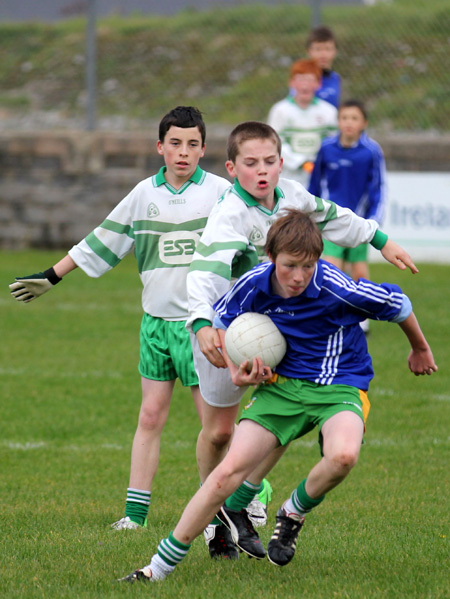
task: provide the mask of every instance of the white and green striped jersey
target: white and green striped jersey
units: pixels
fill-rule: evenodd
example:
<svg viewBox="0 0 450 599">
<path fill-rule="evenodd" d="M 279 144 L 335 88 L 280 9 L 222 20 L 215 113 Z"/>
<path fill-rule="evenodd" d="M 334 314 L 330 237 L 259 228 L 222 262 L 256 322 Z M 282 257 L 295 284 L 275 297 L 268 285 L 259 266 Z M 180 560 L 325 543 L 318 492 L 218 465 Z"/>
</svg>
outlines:
<svg viewBox="0 0 450 599">
<path fill-rule="evenodd" d="M 214 312 L 212 307 L 229 289 L 231 280 L 246 272 L 258 262 L 267 259 L 264 253 L 264 247 L 268 230 L 276 218 L 288 207 L 299 209 L 311 215 L 326 239 L 345 247 L 355 247 L 360 244 L 370 242 L 378 228 L 376 221 L 362 218 L 330 201 L 323 200 L 310 194 L 299 182 L 281 178 L 275 191 L 276 207 L 271 211 L 262 206 L 235 181 L 234 185 L 227 190 L 212 210 L 192 261 L 187 278 L 187 286 L 189 302 L 189 316 L 187 325 L 190 329 L 197 319 L 213 322 Z"/>
<path fill-rule="evenodd" d="M 150 315 L 168 320 L 186 320 L 188 313 L 186 278 L 190 263 L 210 212 L 217 200 L 231 184 L 225 179 L 204 171 L 199 166 L 190 179 L 178 190 L 167 183 L 164 176 L 166 167 L 162 167 L 157 174 L 140 182 L 112 211 L 103 223 L 68 252 L 77 265 L 92 277 L 99 277 L 114 267 L 129 253 L 134 251 L 143 286 L 142 303 L 144 311 Z"/>
<path fill-rule="evenodd" d="M 306 109 L 301 108 L 292 97 L 288 97 L 274 104 L 268 115 L 268 124 L 276 130 L 282 141 L 282 155 L 284 162 L 284 169 L 286 177 L 290 176 L 289 171 L 297 171 L 305 161 L 315 161 L 319 149 L 324 138 L 337 132 L 337 109 L 329 103 L 316 97 Z"/>
</svg>

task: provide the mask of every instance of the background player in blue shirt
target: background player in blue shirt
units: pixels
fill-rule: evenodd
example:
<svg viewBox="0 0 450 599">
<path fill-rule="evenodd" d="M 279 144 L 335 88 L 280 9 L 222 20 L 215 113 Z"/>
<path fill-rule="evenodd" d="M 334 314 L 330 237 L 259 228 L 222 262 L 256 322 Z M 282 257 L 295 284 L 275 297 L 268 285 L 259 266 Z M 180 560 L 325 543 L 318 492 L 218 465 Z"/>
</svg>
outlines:
<svg viewBox="0 0 450 599">
<path fill-rule="evenodd" d="M 316 92 L 316 97 L 323 99 L 338 108 L 340 102 L 341 90 L 341 78 L 339 74 L 333 70 L 333 63 L 337 53 L 337 43 L 333 32 L 328 26 L 320 25 L 310 31 L 306 43 L 306 48 L 308 57 L 316 61 L 322 71 L 322 76 L 320 86 Z"/>
<path fill-rule="evenodd" d="M 314 195 L 331 200 L 340 205 L 349 208 L 360 216 L 376 220 L 380 225 L 384 215 L 386 200 L 386 173 L 384 156 L 379 144 L 364 133 L 368 123 L 367 112 L 362 102 L 355 100 L 348 100 L 341 104 L 338 113 L 339 134 L 323 140 L 314 166 L 309 185 L 309 191 Z M 331 242 L 324 241 L 324 258 L 341 269 L 345 269 L 348 262 L 351 277 L 355 280 L 361 278 L 369 278 L 368 255 L 368 244 L 349 249 L 340 247 Z"/>
<path fill-rule="evenodd" d="M 322 502 L 326 494 L 344 480 L 357 461 L 364 432 L 364 425 L 370 406 L 366 391 L 373 372 L 365 338 L 358 323 L 368 315 L 374 319 L 398 322 L 410 342 L 409 368 L 416 375 L 431 374 L 437 370 L 431 350 L 412 311 L 411 303 L 396 285 L 355 282 L 332 265 L 319 259 L 322 251 L 322 239 L 319 231 L 309 216 L 298 210 L 290 209 L 275 221 L 268 233 L 265 249 L 270 261 L 259 265 L 241 277 L 230 290 L 215 306 L 220 326 L 226 327 L 242 312 L 261 312 L 270 316 L 286 338 L 288 347 L 285 357 L 273 373 L 258 357 L 254 359 L 250 371 L 247 360 L 238 367 L 233 365 L 224 351 L 225 330 L 219 329 L 223 352 L 235 385 L 259 384 L 241 418 L 228 453 L 191 500 L 174 530 L 161 542 L 149 565 L 122 579 L 129 582 L 164 579 L 187 554 L 191 543 L 216 513 L 229 528 L 235 541 L 241 549 L 254 557 L 263 558 L 266 552 L 245 513 L 250 491 L 242 483 L 274 449 L 304 435 L 317 426 L 323 456 L 278 511 L 276 527 L 268 547 L 269 561 L 280 566 L 289 563 L 294 555 L 297 538 L 307 513 Z"/>
</svg>

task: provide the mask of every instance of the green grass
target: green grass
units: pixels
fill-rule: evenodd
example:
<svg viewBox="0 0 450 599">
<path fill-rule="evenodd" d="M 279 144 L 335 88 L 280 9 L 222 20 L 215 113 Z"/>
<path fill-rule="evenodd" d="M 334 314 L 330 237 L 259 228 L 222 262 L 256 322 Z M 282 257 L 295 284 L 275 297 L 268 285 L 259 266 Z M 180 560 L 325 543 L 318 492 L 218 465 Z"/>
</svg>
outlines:
<svg viewBox="0 0 450 599">
<path fill-rule="evenodd" d="M 398 282 L 409 293 L 441 370 L 432 377 L 414 377 L 407 369 L 408 344 L 398 326 L 373 322 L 369 342 L 376 373 L 370 392 L 372 407 L 360 461 L 350 476 L 308 519 L 294 560 L 286 569 L 242 557 L 237 563 L 212 562 L 202 539 L 196 540 L 185 562 L 164 583 L 141 587 L 115 584 L 115 579 L 148 562 L 159 540 L 173 528 L 182 509 L 199 484 L 194 457 L 199 425 L 189 393 L 178 386 L 163 437 L 160 468 L 155 481 L 149 529 L 135 532 L 112 532 L 108 526 L 122 515 L 128 478 L 130 450 L 140 403 L 140 384 L 137 370 L 140 311 L 140 284 L 132 257 L 103 278 L 93 281 L 77 270 L 48 295 L 24 306 L 10 299 L 6 285 L 16 276 L 47 268 L 62 255 L 54 252 L 2 253 L 0 271 L 2 316 L 0 354 L 2 401 L 0 439 L 2 508 L 0 597 L 11 599 L 95 599 L 144 596 L 194 599 L 247 597 L 321 599 L 429 599 L 448 598 L 449 482 L 449 351 L 448 266 L 422 265 L 416 277 L 381 263 L 370 267 L 373 280 Z M 315 433 L 295 442 L 270 476 L 274 491 L 270 512 L 271 523 L 277 507 L 319 457 Z M 260 533 L 265 544 L 270 537 L 271 525 Z"/>
<path fill-rule="evenodd" d="M 179 104 L 194 104 L 200 107 L 209 123 L 233 125 L 242 120 L 255 119 L 265 120 L 270 106 L 286 94 L 289 64 L 305 54 L 305 43 L 311 20 L 309 3 L 266 5 L 242 3 L 232 7 L 215 7 L 204 11 L 186 10 L 172 16 L 133 15 L 128 17 L 116 16 L 98 20 L 98 116 L 122 115 L 143 120 L 158 119 L 172 106 Z M 389 3 L 380 2 L 373 6 L 322 6 L 322 21 L 332 27 L 338 39 L 339 53 L 334 66 L 343 78 L 345 97 L 358 97 L 368 104 L 371 127 L 392 130 L 425 130 L 448 131 L 450 127 L 449 70 L 442 67 L 447 58 L 450 20 L 447 0 L 397 0 Z M 0 24 L 0 85 L 3 91 L 0 106 L 20 112 L 21 105 L 13 106 L 8 95 L 28 98 L 30 110 L 55 111 L 67 116 L 84 116 L 84 89 L 85 19 L 78 18 L 54 24 L 30 23 Z"/>
</svg>

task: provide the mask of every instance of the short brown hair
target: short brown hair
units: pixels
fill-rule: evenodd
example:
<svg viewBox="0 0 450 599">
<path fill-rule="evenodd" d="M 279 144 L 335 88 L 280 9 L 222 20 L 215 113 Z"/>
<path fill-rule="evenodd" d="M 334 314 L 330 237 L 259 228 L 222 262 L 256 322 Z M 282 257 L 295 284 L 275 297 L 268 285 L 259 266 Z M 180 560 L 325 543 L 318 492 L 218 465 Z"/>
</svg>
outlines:
<svg viewBox="0 0 450 599">
<path fill-rule="evenodd" d="M 355 99 L 348 99 L 340 104 L 338 108 L 338 112 L 339 112 L 344 108 L 351 108 L 353 107 L 359 109 L 359 110 L 364 118 L 364 120 L 368 121 L 368 113 L 366 108 L 363 102 L 359 100 Z"/>
<path fill-rule="evenodd" d="M 272 224 L 268 232 L 266 243 L 264 248 L 267 255 L 274 261 L 279 253 L 287 253 L 296 256 L 310 258 L 315 261 L 318 260 L 323 251 L 323 242 L 321 234 L 317 226 L 307 214 L 297 209 L 289 208 L 282 212 L 284 213 Z"/>
<path fill-rule="evenodd" d="M 256 139 L 271 139 L 276 145 L 278 154 L 281 156 L 281 141 L 279 136 L 273 128 L 265 123 L 257 121 L 246 121 L 236 126 L 229 135 L 227 146 L 227 154 L 228 160 L 235 162 L 239 151 L 240 145 L 246 141 Z"/>
<path fill-rule="evenodd" d="M 331 41 L 337 46 L 337 42 L 334 34 L 330 27 L 324 25 L 320 25 L 311 30 L 308 35 L 306 42 L 306 47 L 308 50 L 313 43 L 317 42 L 319 43 Z"/>
<path fill-rule="evenodd" d="M 322 71 L 316 61 L 311 59 L 301 59 L 296 61 L 291 65 L 290 74 L 290 78 L 291 78 L 298 74 L 313 74 L 320 82 L 322 75 Z"/>
</svg>

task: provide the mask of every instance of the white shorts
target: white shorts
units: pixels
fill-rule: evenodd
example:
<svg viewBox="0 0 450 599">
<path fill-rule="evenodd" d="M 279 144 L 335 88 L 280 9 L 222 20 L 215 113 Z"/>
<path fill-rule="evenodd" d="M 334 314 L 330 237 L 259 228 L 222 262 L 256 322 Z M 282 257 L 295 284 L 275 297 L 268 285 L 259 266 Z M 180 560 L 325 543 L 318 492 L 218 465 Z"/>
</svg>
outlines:
<svg viewBox="0 0 450 599">
<path fill-rule="evenodd" d="M 237 386 L 232 382 L 229 370 L 216 367 L 210 363 L 201 351 L 195 334 L 191 332 L 190 335 L 193 352 L 194 365 L 199 381 L 200 392 L 205 402 L 210 406 L 222 408 L 231 407 L 239 404 L 248 387 L 241 387 Z"/>
</svg>

